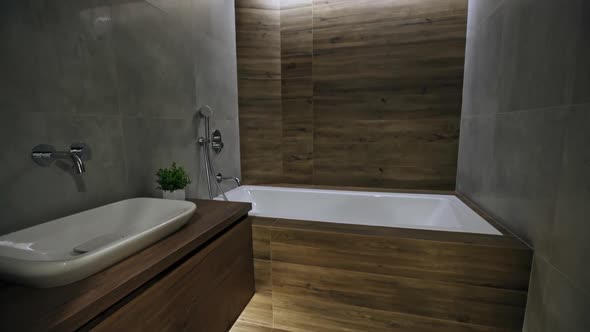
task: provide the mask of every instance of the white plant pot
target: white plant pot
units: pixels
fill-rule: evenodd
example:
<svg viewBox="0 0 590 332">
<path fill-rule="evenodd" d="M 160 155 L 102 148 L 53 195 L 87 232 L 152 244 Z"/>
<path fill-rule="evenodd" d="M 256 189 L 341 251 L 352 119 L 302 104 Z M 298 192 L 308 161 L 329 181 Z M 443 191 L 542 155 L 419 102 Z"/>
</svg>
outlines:
<svg viewBox="0 0 590 332">
<path fill-rule="evenodd" d="M 163 191 L 163 197 L 164 199 L 173 200 L 185 200 L 186 198 L 186 190 L 184 189 L 181 189 L 170 192 L 171 191 Z"/>
</svg>

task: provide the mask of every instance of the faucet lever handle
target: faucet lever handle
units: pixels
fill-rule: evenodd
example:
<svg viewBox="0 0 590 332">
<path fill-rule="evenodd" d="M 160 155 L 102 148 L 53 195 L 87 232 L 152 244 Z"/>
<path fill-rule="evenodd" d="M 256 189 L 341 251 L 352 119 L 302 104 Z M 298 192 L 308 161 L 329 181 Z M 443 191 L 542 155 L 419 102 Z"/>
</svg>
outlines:
<svg viewBox="0 0 590 332">
<path fill-rule="evenodd" d="M 53 156 L 55 152 L 56 154 L 56 150 L 53 146 L 46 144 L 40 144 L 36 146 L 32 149 L 31 157 L 33 161 L 40 166 L 46 167 L 51 165 L 54 161 Z"/>
</svg>

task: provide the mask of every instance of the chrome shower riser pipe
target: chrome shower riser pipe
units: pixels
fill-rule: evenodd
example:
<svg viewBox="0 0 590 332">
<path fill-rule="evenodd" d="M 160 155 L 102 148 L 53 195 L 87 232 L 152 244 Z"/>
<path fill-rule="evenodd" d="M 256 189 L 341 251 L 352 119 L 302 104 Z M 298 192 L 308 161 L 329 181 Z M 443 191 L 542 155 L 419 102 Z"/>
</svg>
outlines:
<svg viewBox="0 0 590 332">
<path fill-rule="evenodd" d="M 206 151 L 208 147 L 204 139 L 202 137 L 200 138 L 199 139 L 199 144 L 201 145 L 202 157 L 205 166 L 206 174 L 207 185 L 209 197 L 211 199 L 213 199 L 213 195 L 211 185 L 211 180 L 210 175 L 211 173 L 209 168 L 209 164 L 207 161 L 207 153 Z"/>
<path fill-rule="evenodd" d="M 211 137 L 210 128 L 210 117 L 212 114 L 212 109 L 208 106 L 204 106 L 199 110 L 201 117 L 205 119 L 204 128 L 205 126 L 205 136 L 198 139 L 198 142 L 201 147 L 202 151 L 203 159 L 205 166 L 207 182 L 208 191 L 210 199 L 214 199 L 214 196 L 211 184 L 212 179 L 217 188 L 222 195 L 225 201 L 228 201 L 227 197 L 222 189 L 220 185 L 215 178 L 215 172 L 211 161 L 209 149 L 212 142 L 210 138 Z"/>
</svg>

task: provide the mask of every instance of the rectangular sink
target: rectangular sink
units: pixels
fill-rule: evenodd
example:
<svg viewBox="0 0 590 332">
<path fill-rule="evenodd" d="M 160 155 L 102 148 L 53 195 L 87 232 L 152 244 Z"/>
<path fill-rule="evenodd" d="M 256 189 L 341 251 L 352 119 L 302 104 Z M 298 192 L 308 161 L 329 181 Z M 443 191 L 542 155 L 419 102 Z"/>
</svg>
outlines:
<svg viewBox="0 0 590 332">
<path fill-rule="evenodd" d="M 104 269 L 176 231 L 186 223 L 197 209 L 193 202 L 168 200 L 149 198 L 135 198 L 118 202 L 62 218 L 9 234 L 0 237 L 0 279 L 26 285 L 44 288 L 65 285 L 83 279 Z"/>
</svg>

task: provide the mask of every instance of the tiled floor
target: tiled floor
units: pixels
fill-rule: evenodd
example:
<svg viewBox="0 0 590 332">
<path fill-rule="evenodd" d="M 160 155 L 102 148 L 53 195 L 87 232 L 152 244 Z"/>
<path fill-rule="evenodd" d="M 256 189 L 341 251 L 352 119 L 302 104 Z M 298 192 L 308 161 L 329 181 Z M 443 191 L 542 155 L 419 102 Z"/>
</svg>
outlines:
<svg viewBox="0 0 590 332">
<path fill-rule="evenodd" d="M 260 332 L 283 331 L 283 330 L 273 329 L 272 300 L 272 296 L 270 291 L 260 292 L 256 293 L 246 308 L 236 322 L 230 331 L 231 332 Z"/>
</svg>

